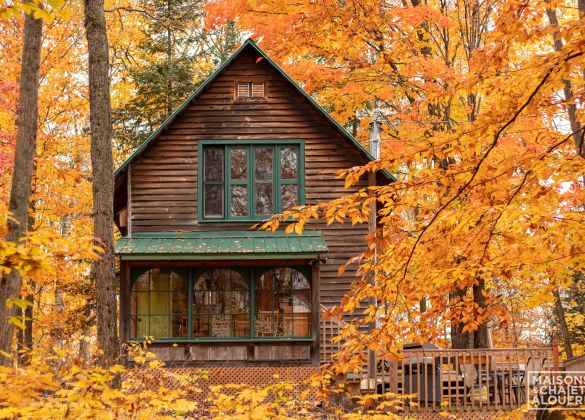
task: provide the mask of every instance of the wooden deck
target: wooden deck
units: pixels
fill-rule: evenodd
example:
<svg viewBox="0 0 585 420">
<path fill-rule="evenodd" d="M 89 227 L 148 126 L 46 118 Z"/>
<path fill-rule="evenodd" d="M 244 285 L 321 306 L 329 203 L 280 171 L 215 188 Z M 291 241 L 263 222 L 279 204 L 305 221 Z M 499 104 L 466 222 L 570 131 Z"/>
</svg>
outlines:
<svg viewBox="0 0 585 420">
<path fill-rule="evenodd" d="M 529 388 L 537 378 L 542 377 L 560 369 L 558 343 L 546 348 L 502 349 L 472 349 L 468 350 L 446 349 L 412 349 L 403 351 L 400 360 L 392 360 L 376 355 L 375 360 L 368 363 L 360 374 L 347 376 L 349 381 L 364 394 L 390 392 L 403 398 L 402 410 L 405 414 L 414 415 L 418 418 L 433 418 L 440 413 L 466 414 L 481 413 L 498 413 L 515 410 L 526 406 L 530 392 Z M 336 352 L 340 350 L 340 344 L 331 340 L 342 327 L 343 322 L 321 318 L 321 363 L 331 362 Z"/>
<path fill-rule="evenodd" d="M 511 411 L 525 406 L 530 392 L 529 388 L 538 378 L 558 369 L 558 354 L 553 347 L 548 348 L 455 350 L 451 349 L 425 350 L 404 350 L 401 361 L 394 361 L 377 358 L 375 369 L 365 370 L 371 375 L 365 375 L 360 381 L 360 389 L 364 392 L 392 392 L 404 397 L 403 411 L 411 413 L 436 412 L 462 412 Z"/>
</svg>

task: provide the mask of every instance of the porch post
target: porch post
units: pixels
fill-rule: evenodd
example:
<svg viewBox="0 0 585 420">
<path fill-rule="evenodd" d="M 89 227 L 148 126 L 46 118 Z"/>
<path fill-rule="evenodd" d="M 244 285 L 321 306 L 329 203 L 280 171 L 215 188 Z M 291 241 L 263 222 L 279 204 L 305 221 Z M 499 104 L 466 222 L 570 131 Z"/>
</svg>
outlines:
<svg viewBox="0 0 585 420">
<path fill-rule="evenodd" d="M 130 292 L 131 288 L 130 283 L 130 267 L 126 261 L 120 260 L 120 277 L 119 300 L 119 334 L 120 340 L 122 361 L 126 363 L 127 352 L 126 346 L 129 335 L 129 321 L 128 317 L 130 308 Z"/>
<path fill-rule="evenodd" d="M 312 306 L 311 327 L 313 342 L 312 361 L 316 364 L 320 364 L 321 349 L 320 344 L 321 331 L 320 330 L 320 262 L 318 258 L 317 260 L 311 262 L 311 275 L 312 297 Z"/>
</svg>

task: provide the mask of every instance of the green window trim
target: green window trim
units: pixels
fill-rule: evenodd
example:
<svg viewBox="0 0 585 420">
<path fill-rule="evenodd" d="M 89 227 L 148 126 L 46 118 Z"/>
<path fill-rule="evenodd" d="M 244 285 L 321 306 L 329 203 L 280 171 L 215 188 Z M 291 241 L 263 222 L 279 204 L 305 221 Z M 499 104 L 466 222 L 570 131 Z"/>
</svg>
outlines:
<svg viewBox="0 0 585 420">
<path fill-rule="evenodd" d="M 187 322 L 188 334 L 184 337 L 154 337 L 153 343 L 182 343 L 248 342 L 310 342 L 314 341 L 316 332 L 311 327 L 316 308 L 312 308 L 312 293 L 314 293 L 310 268 L 305 266 L 296 266 L 292 265 L 287 267 L 273 266 L 251 267 L 216 267 L 194 268 L 165 268 L 165 270 L 176 273 L 184 280 L 187 293 L 188 317 Z M 249 301 L 249 335 L 245 336 L 215 337 L 211 336 L 198 337 L 193 334 L 193 322 L 194 286 L 196 281 L 203 275 L 218 269 L 226 269 L 235 271 L 243 276 L 246 280 L 248 285 Z M 256 334 L 256 296 L 258 280 L 265 274 L 272 270 L 286 268 L 293 269 L 301 273 L 308 282 L 310 288 L 292 289 L 291 297 L 297 291 L 305 292 L 309 290 L 311 298 L 310 312 L 292 312 L 290 331 L 295 332 L 295 315 L 300 314 L 308 316 L 308 335 L 304 336 L 286 335 L 271 335 L 261 336 Z M 131 281 L 130 294 L 138 292 L 134 290 L 136 280 L 143 274 L 158 268 L 154 267 L 143 268 L 139 267 L 131 269 Z M 127 338 L 129 342 L 144 342 L 147 337 L 132 337 L 132 332 Z M 172 317 L 172 312 L 158 315 Z M 141 316 L 149 317 L 156 316 L 156 314 L 145 314 Z M 131 313 L 128 321 L 131 321 L 133 315 Z M 129 313 L 133 312 L 129 307 Z"/>
<path fill-rule="evenodd" d="M 197 218 L 200 223 L 262 221 L 274 215 L 282 212 L 282 187 L 288 185 L 297 185 L 297 205 L 305 205 L 305 162 L 304 139 L 249 140 L 245 140 L 199 140 L 198 145 L 198 197 Z M 223 217 L 215 217 L 205 216 L 204 185 L 215 183 L 204 180 L 204 148 L 211 147 L 224 148 L 223 157 L 224 161 L 223 172 Z M 255 179 L 255 150 L 263 146 L 272 147 L 272 184 L 273 206 L 272 213 L 256 214 L 255 208 L 256 184 L 264 183 Z M 298 147 L 297 166 L 297 174 L 296 178 L 285 179 L 281 178 L 281 162 L 280 153 L 287 146 Z M 247 179 L 231 179 L 231 151 L 235 149 L 247 149 Z M 232 187 L 238 185 L 245 187 L 247 192 L 247 215 L 231 215 Z"/>
</svg>

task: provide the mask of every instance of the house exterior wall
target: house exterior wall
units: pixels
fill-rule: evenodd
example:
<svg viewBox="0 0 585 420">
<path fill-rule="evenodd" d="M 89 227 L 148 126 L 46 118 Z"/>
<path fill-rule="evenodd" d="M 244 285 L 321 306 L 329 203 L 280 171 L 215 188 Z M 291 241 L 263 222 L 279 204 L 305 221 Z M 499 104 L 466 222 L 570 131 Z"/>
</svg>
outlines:
<svg viewBox="0 0 585 420">
<path fill-rule="evenodd" d="M 335 178 L 338 170 L 366 163 L 366 158 L 276 70 L 251 47 L 243 51 L 143 152 L 128 168 L 127 175 L 118 179 L 116 193 L 127 192 L 128 198 L 119 199 L 118 203 L 127 204 L 128 220 L 128 236 L 138 232 L 248 230 L 257 222 L 198 222 L 198 142 L 217 140 L 220 144 L 223 140 L 264 141 L 268 144 L 275 140 L 289 139 L 302 140 L 304 144 L 305 204 L 310 205 L 331 200 L 368 186 L 368 178 L 362 179 L 359 184 L 349 189 L 344 189 L 344 180 Z M 260 348 L 253 343 L 243 346 L 236 343 L 227 343 L 223 346 L 181 344 L 178 348 L 171 349 L 168 344 L 157 344 L 152 347 L 166 360 L 234 360 L 275 361 L 282 363 L 303 360 L 313 364 L 319 362 L 319 338 L 331 338 L 319 331 L 319 305 L 330 306 L 339 304 L 355 278 L 355 267 L 349 267 L 342 275 L 337 274 L 339 266 L 363 250 L 368 229 L 368 225 L 334 224 L 328 226 L 322 221 L 312 221 L 305 228 L 322 231 L 329 250 L 324 256 L 327 260 L 313 267 L 313 285 L 317 286 L 313 298 L 313 310 L 317 313 L 313 321 L 314 343 L 263 343 Z M 235 93 L 237 80 L 265 81 L 267 98 L 242 101 L 236 100 Z M 129 308 L 130 276 L 130 265 L 140 262 L 122 262 L 121 308 Z M 129 333 L 127 315 L 121 310 L 121 335 L 123 342 Z"/>
</svg>

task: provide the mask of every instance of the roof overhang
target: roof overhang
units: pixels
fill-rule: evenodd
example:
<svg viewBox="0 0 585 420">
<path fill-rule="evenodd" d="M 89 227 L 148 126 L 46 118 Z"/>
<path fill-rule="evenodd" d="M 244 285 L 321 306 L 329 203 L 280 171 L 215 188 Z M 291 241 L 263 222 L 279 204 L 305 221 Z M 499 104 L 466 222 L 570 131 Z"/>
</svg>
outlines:
<svg viewBox="0 0 585 420">
<path fill-rule="evenodd" d="M 256 231 L 223 231 L 219 232 L 198 232 L 180 233 L 166 232 L 136 233 L 130 238 L 124 237 L 118 240 L 115 246 L 115 252 L 123 260 L 177 260 L 186 261 L 251 260 L 259 259 L 263 260 L 280 259 L 317 259 L 319 255 L 328 251 L 326 243 L 321 233 L 317 231 L 305 231 L 300 235 L 294 234 L 287 234 L 281 231 L 274 232 Z"/>
</svg>

